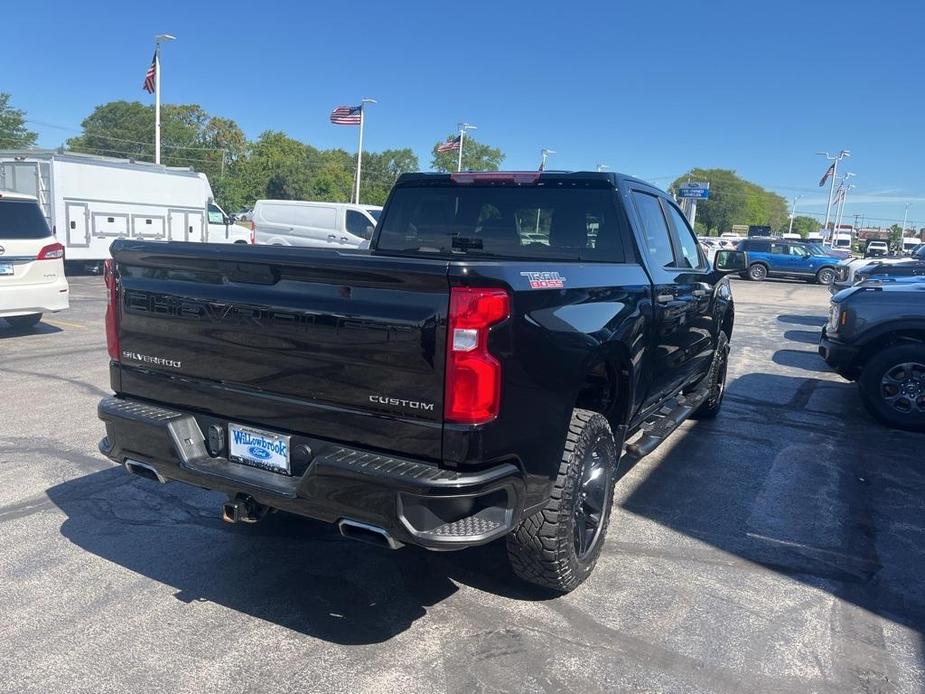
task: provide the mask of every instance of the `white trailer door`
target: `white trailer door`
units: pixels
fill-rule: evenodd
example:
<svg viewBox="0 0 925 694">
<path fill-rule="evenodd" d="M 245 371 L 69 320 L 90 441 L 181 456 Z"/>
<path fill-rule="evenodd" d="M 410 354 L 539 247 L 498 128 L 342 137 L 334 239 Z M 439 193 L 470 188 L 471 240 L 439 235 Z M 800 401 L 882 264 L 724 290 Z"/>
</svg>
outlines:
<svg viewBox="0 0 925 694">
<path fill-rule="evenodd" d="M 203 242 L 207 241 L 206 235 L 206 226 L 204 213 L 200 211 L 194 212 L 186 212 L 187 241 Z"/>
<path fill-rule="evenodd" d="M 172 209 L 168 211 L 168 237 L 170 241 L 185 241 L 187 232 L 186 229 L 186 213 L 182 210 Z"/>
<path fill-rule="evenodd" d="M 85 203 L 71 202 L 65 202 L 65 209 L 66 239 L 66 246 L 73 248 L 84 247 L 89 247 L 90 242 L 89 213 L 88 205 Z"/>
</svg>

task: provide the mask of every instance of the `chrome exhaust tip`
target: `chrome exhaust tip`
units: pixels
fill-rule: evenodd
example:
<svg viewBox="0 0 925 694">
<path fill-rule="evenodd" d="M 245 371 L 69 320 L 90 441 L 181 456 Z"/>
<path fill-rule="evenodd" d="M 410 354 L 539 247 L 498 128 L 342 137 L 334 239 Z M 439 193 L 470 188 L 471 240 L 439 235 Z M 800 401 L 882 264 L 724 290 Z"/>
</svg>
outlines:
<svg viewBox="0 0 925 694">
<path fill-rule="evenodd" d="M 146 463 L 131 459 L 126 459 L 124 465 L 128 472 L 164 484 L 168 481 L 165 477 L 152 466 Z"/>
<path fill-rule="evenodd" d="M 336 523 L 341 536 L 351 539 L 381 547 L 396 550 L 404 546 L 402 543 L 394 539 L 384 528 L 344 518 L 342 518 Z"/>
</svg>

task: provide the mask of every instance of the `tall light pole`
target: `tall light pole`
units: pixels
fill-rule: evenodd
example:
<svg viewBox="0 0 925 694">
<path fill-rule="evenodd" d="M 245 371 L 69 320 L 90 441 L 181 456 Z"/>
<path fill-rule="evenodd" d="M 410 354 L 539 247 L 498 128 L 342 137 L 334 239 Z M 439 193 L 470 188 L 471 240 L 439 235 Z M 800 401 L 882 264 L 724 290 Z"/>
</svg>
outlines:
<svg viewBox="0 0 925 694">
<path fill-rule="evenodd" d="M 360 195 L 361 173 L 364 127 L 366 104 L 374 104 L 378 102 L 374 99 L 368 98 L 361 99 L 360 117 L 358 155 L 356 181 L 355 204 L 360 204 Z"/>
<path fill-rule="evenodd" d="M 834 227 L 831 246 L 834 248 L 835 244 L 835 235 L 840 227 L 845 206 L 847 195 L 849 191 L 856 187 L 853 185 L 846 185 L 842 194 Z M 848 175 L 846 175 L 843 180 L 843 185 L 848 180 Z"/>
<path fill-rule="evenodd" d="M 903 221 L 902 226 L 902 233 L 904 234 L 908 217 L 908 210 L 911 204 L 912 203 L 906 203 L 905 205 Z"/>
<path fill-rule="evenodd" d="M 462 165 L 465 134 L 468 130 L 473 130 L 477 129 L 477 126 L 463 122 L 458 124 L 459 133 L 460 139 L 459 143 L 458 162 L 457 171 L 460 172 Z"/>
<path fill-rule="evenodd" d="M 544 147 L 541 151 L 541 163 L 539 169 L 541 171 L 545 171 L 546 167 L 547 160 L 550 155 L 556 154 L 556 151 Z"/>
<path fill-rule="evenodd" d="M 827 230 L 830 219 L 831 209 L 835 187 L 835 181 L 837 174 L 838 162 L 844 158 L 850 156 L 850 150 L 842 150 L 835 154 L 831 154 L 827 152 L 817 152 L 817 155 L 821 155 L 825 156 L 827 160 L 833 161 L 832 168 L 831 182 L 824 226 L 824 230 Z"/>
<path fill-rule="evenodd" d="M 160 165 L 161 159 L 161 129 L 160 106 L 161 65 L 160 64 L 160 47 L 162 42 L 175 40 L 175 37 L 169 34 L 158 34 L 155 37 L 156 48 L 155 46 L 155 163 Z"/>
<path fill-rule="evenodd" d="M 803 197 L 805 197 L 801 194 L 793 197 L 792 209 L 790 217 L 790 221 L 788 230 L 788 234 L 792 234 L 794 220 L 797 201 Z"/>
</svg>

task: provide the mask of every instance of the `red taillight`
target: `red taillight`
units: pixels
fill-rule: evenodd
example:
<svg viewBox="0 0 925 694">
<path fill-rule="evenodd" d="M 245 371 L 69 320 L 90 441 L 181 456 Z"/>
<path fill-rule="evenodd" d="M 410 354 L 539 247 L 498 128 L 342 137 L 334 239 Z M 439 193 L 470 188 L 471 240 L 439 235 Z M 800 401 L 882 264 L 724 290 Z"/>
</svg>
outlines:
<svg viewBox="0 0 925 694">
<path fill-rule="evenodd" d="M 104 279 L 107 289 L 107 305 L 105 315 L 105 325 L 108 353 L 111 359 L 116 361 L 120 361 L 119 328 L 119 310 L 117 281 L 115 275 L 113 259 L 109 258 L 104 261 L 103 270 Z"/>
<path fill-rule="evenodd" d="M 510 297 L 506 291 L 498 289 L 455 287 L 451 289 L 447 347 L 446 384 L 444 416 L 447 422 L 467 424 L 483 424 L 495 418 L 499 412 L 501 391 L 501 364 L 488 350 L 489 331 L 491 326 L 510 316 Z"/>
<path fill-rule="evenodd" d="M 63 259 L 65 255 L 65 247 L 59 243 L 53 243 L 42 248 L 37 255 L 36 260 L 40 260 Z"/>
</svg>

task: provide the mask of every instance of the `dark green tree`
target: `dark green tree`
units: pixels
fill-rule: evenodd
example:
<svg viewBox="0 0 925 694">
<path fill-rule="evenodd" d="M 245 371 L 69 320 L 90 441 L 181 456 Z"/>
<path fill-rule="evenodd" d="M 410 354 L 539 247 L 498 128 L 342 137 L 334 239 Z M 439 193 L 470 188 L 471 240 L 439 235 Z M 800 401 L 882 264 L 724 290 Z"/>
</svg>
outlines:
<svg viewBox="0 0 925 694">
<path fill-rule="evenodd" d="M 698 201 L 696 222 L 712 234 L 728 232 L 734 224 L 768 225 L 777 230 L 788 220 L 786 200 L 782 197 L 740 177 L 733 170 L 717 169 L 697 169 L 673 181 L 671 188 L 675 189 L 688 180 L 710 182 L 710 199 Z"/>
<path fill-rule="evenodd" d="M 14 149 L 34 146 L 38 135 L 26 127 L 25 112 L 10 105 L 10 94 L 0 92 L 0 149 Z"/>
<path fill-rule="evenodd" d="M 805 240 L 810 233 L 816 232 L 821 226 L 819 221 L 813 217 L 797 215 L 793 221 L 793 233 L 797 233 Z M 789 227 L 789 219 L 788 222 L 781 230 L 786 232 Z"/>
<path fill-rule="evenodd" d="M 505 157 L 504 153 L 500 149 L 481 143 L 472 136 L 467 135 L 464 141 L 462 165 L 462 171 L 498 171 Z M 458 152 L 437 152 L 438 147 L 443 143 L 457 136 L 459 133 L 450 135 L 445 139 L 435 144 L 432 150 L 431 168 L 437 171 L 452 172 L 457 171 Z"/>
</svg>

